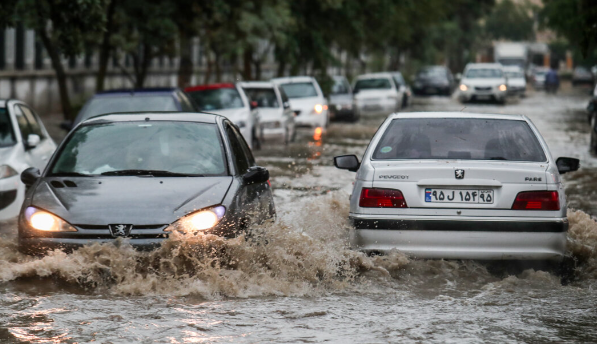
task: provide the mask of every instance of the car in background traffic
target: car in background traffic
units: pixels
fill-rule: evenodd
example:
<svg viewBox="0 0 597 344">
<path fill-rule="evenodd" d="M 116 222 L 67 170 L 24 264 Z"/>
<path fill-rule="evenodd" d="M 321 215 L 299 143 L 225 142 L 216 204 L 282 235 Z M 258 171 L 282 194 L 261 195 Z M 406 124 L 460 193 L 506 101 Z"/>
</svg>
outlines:
<svg viewBox="0 0 597 344">
<path fill-rule="evenodd" d="M 536 128 L 526 116 L 512 115 L 494 115 L 465 113 L 431 112 L 396 114 L 389 116 L 372 139 L 360 163 L 355 155 L 338 156 L 334 160 L 336 167 L 357 172 L 350 202 L 350 217 L 355 229 L 350 241 L 353 247 L 371 253 L 386 253 L 396 249 L 416 258 L 435 259 L 457 259 L 561 261 L 565 253 L 568 224 L 565 194 L 560 174 L 578 170 L 579 160 L 571 158 L 553 159 L 545 142 Z"/>
<path fill-rule="evenodd" d="M 259 109 L 260 117 L 260 121 L 264 138 L 275 136 L 282 137 L 285 143 L 293 142 L 296 136 L 295 115 L 293 110 L 291 109 L 289 99 L 282 88 L 270 82 L 255 81 L 249 82 L 241 82 L 240 85 L 250 100 L 256 102 Z"/>
<path fill-rule="evenodd" d="M 572 75 L 572 84 L 573 86 L 580 85 L 584 84 L 593 86 L 594 82 L 594 76 L 590 70 L 586 68 L 581 66 L 578 66 L 574 68 Z"/>
<path fill-rule="evenodd" d="M 77 115 L 73 122 L 66 121 L 61 124 L 62 129 L 69 131 L 85 120 L 98 115 L 110 113 L 123 112 L 166 111 L 176 111 L 193 112 L 198 110 L 192 100 L 181 90 L 177 88 L 141 88 L 139 89 L 117 89 L 99 92 L 88 99 Z"/>
<path fill-rule="evenodd" d="M 545 89 L 545 83 L 547 74 L 549 70 L 548 68 L 544 67 L 537 67 L 533 69 L 532 74 L 532 84 L 534 88 L 534 89 L 538 90 Z"/>
<path fill-rule="evenodd" d="M 506 81 L 508 95 L 525 97 L 526 93 L 526 79 L 524 73 L 520 67 L 514 66 L 507 66 L 503 67 L 507 82 Z"/>
<path fill-rule="evenodd" d="M 465 68 L 462 78 L 460 82 L 458 98 L 463 102 L 485 100 L 493 100 L 502 104 L 506 102 L 507 90 L 506 79 L 502 65 L 495 63 L 470 63 Z"/>
<path fill-rule="evenodd" d="M 332 75 L 333 83 L 329 98 L 329 105 L 330 119 L 337 120 L 357 121 L 359 117 L 355 110 L 352 89 L 346 77 L 338 75 Z"/>
<path fill-rule="evenodd" d="M 21 179 L 30 189 L 18 219 L 18 243 L 20 251 L 30 254 L 43 253 L 52 249 L 71 250 L 88 244 L 113 242 L 118 238 L 126 239 L 134 248 L 149 249 L 157 247 L 175 231 L 190 234 L 211 234 L 226 237 L 233 237 L 276 215 L 267 169 L 256 165 L 250 149 L 235 125 L 228 119 L 219 115 L 195 113 L 146 113 L 99 115 L 83 122 L 67 136 L 43 173 L 38 168 L 30 168 L 21 173 Z"/>
<path fill-rule="evenodd" d="M 329 114 L 327 101 L 320 86 L 315 78 L 308 76 L 293 76 L 289 77 L 275 78 L 270 80 L 275 84 L 280 86 L 288 97 L 290 102 L 290 106 L 295 113 L 295 124 L 300 127 L 321 128 L 324 132 L 326 130 L 329 122 Z"/>
<path fill-rule="evenodd" d="M 397 71 L 389 72 L 392 76 L 400 92 L 404 94 L 401 107 L 403 109 L 410 106 L 412 99 L 413 93 L 411 88 L 405 80 L 401 72 Z"/>
<path fill-rule="evenodd" d="M 243 136 L 252 149 L 259 149 L 261 145 L 262 135 L 259 112 L 256 102 L 251 102 L 240 85 L 236 83 L 221 83 L 215 84 L 193 86 L 185 88 L 185 91 L 197 106 L 199 111 L 207 112 L 221 115 L 227 117 L 238 126 Z"/>
<path fill-rule="evenodd" d="M 17 100 L 10 99 L 8 100 L 0 100 L 0 220 L 8 220 L 17 216 L 25 198 L 26 186 L 19 180 L 19 175 L 25 170 L 32 167 L 43 170 L 56 148 L 56 145 L 48 133 L 39 117 L 32 108 L 25 103 Z"/>
<path fill-rule="evenodd" d="M 356 110 L 360 116 L 365 115 L 387 114 L 400 111 L 407 100 L 406 89 L 396 82 L 393 74 L 388 72 L 374 73 L 360 75 L 355 79 L 353 90 Z"/>
<path fill-rule="evenodd" d="M 426 66 L 417 71 L 413 84 L 413 91 L 415 95 L 444 95 L 448 96 L 451 95 L 456 85 L 455 80 L 450 70 L 444 66 Z"/>
</svg>

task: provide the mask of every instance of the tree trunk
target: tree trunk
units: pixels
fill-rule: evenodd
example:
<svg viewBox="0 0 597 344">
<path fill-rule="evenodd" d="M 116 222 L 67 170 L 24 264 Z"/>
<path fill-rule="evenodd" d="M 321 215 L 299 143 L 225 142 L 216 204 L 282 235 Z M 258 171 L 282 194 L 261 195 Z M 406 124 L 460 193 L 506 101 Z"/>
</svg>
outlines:
<svg viewBox="0 0 597 344">
<path fill-rule="evenodd" d="M 151 50 L 151 46 L 148 44 L 143 44 L 142 49 L 142 53 L 136 58 L 137 62 L 136 61 L 135 76 L 135 88 L 143 88 L 147 74 L 148 68 L 152 58 Z"/>
<path fill-rule="evenodd" d="M 209 84 L 210 81 L 213 68 L 213 61 L 211 57 L 211 52 L 208 50 L 207 49 L 205 54 L 207 63 L 206 70 L 203 83 L 205 84 Z"/>
<path fill-rule="evenodd" d="M 252 80 L 252 68 L 253 50 L 251 47 L 247 47 L 244 51 L 243 56 L 243 79 L 247 81 Z"/>
<path fill-rule="evenodd" d="M 220 54 L 216 51 L 214 51 L 215 59 L 214 57 L 214 62 L 216 81 L 217 83 L 221 82 L 222 79 L 220 61 Z"/>
<path fill-rule="evenodd" d="M 54 46 L 44 26 L 36 30 L 37 35 L 40 37 L 45 49 L 50 57 L 53 68 L 56 74 L 57 82 L 58 83 L 62 109 L 65 121 L 73 118 L 71 103 L 68 92 L 66 75 L 61 60 L 60 55 Z"/>
<path fill-rule="evenodd" d="M 112 48 L 110 44 L 110 39 L 113 32 L 114 26 L 114 21 L 113 19 L 115 11 L 117 0 L 112 0 L 109 4 L 107 9 L 106 28 L 103 37 L 102 43 L 100 47 L 98 73 L 96 79 L 96 92 L 100 92 L 104 90 L 106 73 L 110 55 Z"/>
<path fill-rule="evenodd" d="M 178 72 L 178 87 L 183 89 L 190 86 L 192 76 L 193 72 L 192 49 L 193 45 L 192 40 L 189 36 L 187 31 L 183 29 L 179 29 L 180 47 L 180 60 Z"/>
</svg>

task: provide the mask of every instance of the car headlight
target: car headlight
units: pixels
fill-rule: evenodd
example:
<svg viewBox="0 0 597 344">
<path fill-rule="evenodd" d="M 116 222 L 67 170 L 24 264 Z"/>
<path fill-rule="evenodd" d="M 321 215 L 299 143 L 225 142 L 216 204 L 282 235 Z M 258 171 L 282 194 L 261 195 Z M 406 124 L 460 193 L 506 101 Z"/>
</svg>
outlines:
<svg viewBox="0 0 597 344">
<path fill-rule="evenodd" d="M 316 104 L 314 107 L 313 112 L 317 114 L 321 114 L 324 109 L 324 106 L 320 104 Z"/>
<path fill-rule="evenodd" d="M 464 84 L 461 84 L 459 87 L 460 90 L 464 92 L 468 90 L 468 86 Z"/>
<path fill-rule="evenodd" d="M 76 232 L 77 230 L 70 224 L 59 217 L 53 214 L 43 210 L 33 207 L 27 207 L 24 214 L 27 222 L 31 227 L 35 229 L 40 231 L 55 232 Z"/>
<path fill-rule="evenodd" d="M 3 179 L 8 178 L 14 176 L 18 174 L 18 172 L 8 165 L 1 165 L 0 168 L 0 179 Z"/>
<path fill-rule="evenodd" d="M 203 210 L 184 216 L 163 230 L 169 232 L 175 231 L 186 232 L 195 232 L 210 229 L 216 226 L 224 216 L 226 209 L 222 206 L 218 206 Z"/>
<path fill-rule="evenodd" d="M 503 92 L 507 90 L 507 86 L 504 84 L 500 84 L 502 85 L 499 85 L 498 89 Z"/>
</svg>

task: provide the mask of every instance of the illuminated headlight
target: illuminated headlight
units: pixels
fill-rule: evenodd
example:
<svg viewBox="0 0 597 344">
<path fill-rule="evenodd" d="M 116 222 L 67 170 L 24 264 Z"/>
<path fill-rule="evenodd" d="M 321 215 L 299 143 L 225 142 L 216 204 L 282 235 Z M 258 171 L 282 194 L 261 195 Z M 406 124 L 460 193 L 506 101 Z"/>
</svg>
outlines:
<svg viewBox="0 0 597 344">
<path fill-rule="evenodd" d="M 246 122 L 244 121 L 239 121 L 237 124 L 238 127 L 241 128 L 247 127 L 246 126 Z"/>
<path fill-rule="evenodd" d="M 15 170 L 11 167 L 7 165 L 1 165 L 0 168 L 0 179 L 4 179 L 7 178 L 14 176 L 18 174 L 16 170 Z"/>
<path fill-rule="evenodd" d="M 212 208 L 199 211 L 188 215 L 180 219 L 167 227 L 164 231 L 170 232 L 174 231 L 191 232 L 203 231 L 215 227 L 225 215 L 225 207 L 221 206 L 217 206 Z"/>
<path fill-rule="evenodd" d="M 34 207 L 28 207 L 25 211 L 25 218 L 28 224 L 33 228 L 40 231 L 55 232 L 76 232 L 77 230 L 67 222 L 55 215 L 45 211 L 38 209 Z"/>
<path fill-rule="evenodd" d="M 501 84 L 498 88 L 500 91 L 505 92 L 507 90 L 507 86 L 505 84 Z"/>
<path fill-rule="evenodd" d="M 324 108 L 323 105 L 319 104 L 316 104 L 314 107 L 313 112 L 317 114 L 321 114 Z"/>
<path fill-rule="evenodd" d="M 461 84 L 459 87 L 460 90 L 464 92 L 468 90 L 468 86 L 464 84 Z"/>
</svg>

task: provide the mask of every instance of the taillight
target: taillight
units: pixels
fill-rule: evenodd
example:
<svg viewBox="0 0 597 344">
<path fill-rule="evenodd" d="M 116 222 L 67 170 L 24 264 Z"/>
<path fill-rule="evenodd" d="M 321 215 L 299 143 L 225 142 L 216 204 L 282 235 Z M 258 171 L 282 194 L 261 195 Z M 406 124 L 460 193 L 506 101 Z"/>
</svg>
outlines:
<svg viewBox="0 0 597 344">
<path fill-rule="evenodd" d="M 559 195 L 557 191 L 529 191 L 525 192 L 519 192 L 512 206 L 512 210 L 560 210 Z"/>
<path fill-rule="evenodd" d="M 406 208 L 408 207 L 401 191 L 393 189 L 367 188 L 362 188 L 359 204 L 360 207 L 390 208 Z"/>
</svg>

